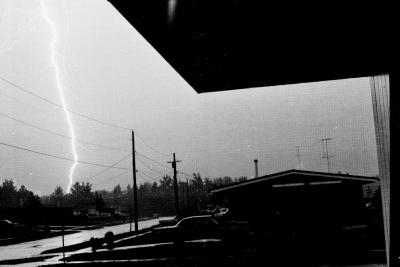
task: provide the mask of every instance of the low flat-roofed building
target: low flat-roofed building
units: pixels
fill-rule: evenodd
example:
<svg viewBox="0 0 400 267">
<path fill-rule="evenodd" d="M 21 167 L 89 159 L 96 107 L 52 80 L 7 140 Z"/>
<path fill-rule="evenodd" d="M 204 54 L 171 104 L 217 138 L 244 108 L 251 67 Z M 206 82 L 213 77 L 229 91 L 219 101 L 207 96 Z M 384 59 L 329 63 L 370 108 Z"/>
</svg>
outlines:
<svg viewBox="0 0 400 267">
<path fill-rule="evenodd" d="M 369 177 L 335 173 L 328 173 L 298 170 L 290 170 L 281 172 L 231 184 L 211 190 L 217 204 L 226 206 L 230 209 L 231 215 L 236 218 L 261 221 L 265 220 L 270 221 L 274 215 L 284 213 L 289 216 L 299 216 L 303 217 L 304 215 L 328 218 L 332 220 L 338 221 L 342 224 L 352 224 L 362 221 L 362 214 L 365 208 L 363 186 L 367 184 L 378 183 L 379 179 L 375 177 Z"/>
<path fill-rule="evenodd" d="M 289 170 L 227 185 L 211 190 L 215 204 L 229 208 L 230 218 L 237 220 L 246 220 L 253 226 L 255 230 L 268 238 L 274 236 L 271 240 L 281 240 L 287 245 L 292 242 L 298 244 L 308 244 L 305 247 L 316 252 L 320 249 L 324 251 L 337 252 L 338 248 L 343 250 L 347 247 L 352 246 L 359 248 L 365 244 L 368 225 L 368 220 L 363 188 L 367 184 L 378 183 L 379 178 L 336 173 L 328 173 L 299 170 Z"/>
</svg>

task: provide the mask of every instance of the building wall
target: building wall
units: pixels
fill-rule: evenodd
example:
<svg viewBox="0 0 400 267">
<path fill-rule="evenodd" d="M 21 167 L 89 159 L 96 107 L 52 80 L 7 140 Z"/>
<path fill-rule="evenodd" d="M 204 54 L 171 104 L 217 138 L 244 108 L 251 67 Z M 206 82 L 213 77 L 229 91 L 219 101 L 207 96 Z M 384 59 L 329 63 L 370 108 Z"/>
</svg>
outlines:
<svg viewBox="0 0 400 267">
<path fill-rule="evenodd" d="M 265 225 L 269 223 L 276 212 L 284 213 L 295 221 L 301 218 L 310 217 L 311 220 L 318 220 L 331 221 L 339 227 L 342 225 L 359 224 L 363 224 L 365 206 L 364 204 L 362 184 L 344 183 L 342 184 L 318 185 L 272 188 L 270 184 L 259 184 L 255 186 L 248 186 L 225 192 L 218 193 L 219 204 L 223 203 L 227 198 L 227 206 L 230 210 L 231 215 L 239 219 L 251 220 L 259 224 Z"/>
</svg>

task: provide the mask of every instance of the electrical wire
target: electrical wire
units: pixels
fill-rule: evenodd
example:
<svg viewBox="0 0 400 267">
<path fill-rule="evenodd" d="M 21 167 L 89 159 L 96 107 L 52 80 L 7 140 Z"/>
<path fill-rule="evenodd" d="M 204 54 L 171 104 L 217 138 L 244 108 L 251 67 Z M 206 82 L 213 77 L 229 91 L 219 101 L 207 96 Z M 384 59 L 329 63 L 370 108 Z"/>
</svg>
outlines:
<svg viewBox="0 0 400 267">
<path fill-rule="evenodd" d="M 25 109 L 28 105 L 31 108 L 44 114 L 49 114 L 49 110 L 46 110 L 42 108 L 39 108 L 35 106 L 30 103 L 28 103 L 21 101 L 18 99 L 7 95 L 2 93 L 0 93 L 0 96 L 10 99 L 17 103 L 23 104 Z M 105 134 L 103 133 L 109 134 L 109 132 L 107 132 L 97 129 L 95 130 L 91 127 L 84 125 L 78 122 L 74 122 L 74 126 L 92 131 L 94 130 L 95 132 Z M 110 138 L 122 140 L 127 140 L 125 141 L 131 140 L 131 139 L 123 137 L 112 137 Z"/>
<path fill-rule="evenodd" d="M 0 76 L 0 80 L 1 80 L 14 87 L 15 88 L 19 89 L 19 90 L 39 99 L 49 104 L 58 108 L 63 109 L 63 106 L 57 103 L 43 97 L 26 89 L 21 86 L 14 83 Z M 79 116 L 91 121 L 111 127 L 117 128 L 125 130 L 131 130 L 131 128 L 126 127 L 118 125 L 103 121 L 97 119 L 81 113 L 70 110 L 66 110 L 69 112 L 74 115 Z"/>
<path fill-rule="evenodd" d="M 16 84 L 1 76 L 0 75 L 0 80 L 1 80 L 25 93 L 37 98 L 49 104 L 58 108 L 63 109 L 63 106 L 55 102 L 41 96 L 26 89 L 21 86 Z M 70 113 L 101 124 L 112 127 L 127 130 L 131 130 L 131 128 L 126 127 L 114 124 L 99 120 L 84 114 L 70 110 L 66 110 Z M 5 114 L 2 115 L 21 123 L 45 132 L 61 137 L 70 139 L 71 137 L 60 134 L 40 127 L 17 119 L 12 117 Z M 24 148 L 3 143 L 0 144 L 35 153 L 65 160 L 73 161 L 74 160 L 63 157 L 48 154 Z M 148 147 L 155 152 L 161 155 L 169 157 L 166 153 L 161 152 L 149 145 L 141 136 L 136 133 L 136 136 Z M 89 142 L 82 140 L 76 140 L 80 142 L 101 147 L 108 149 L 127 151 L 127 150 L 118 149 L 105 146 Z M 136 152 L 139 155 L 147 159 L 164 168 L 170 169 L 169 167 L 160 163 L 149 157 L 143 154 Z M 97 166 L 106 167 L 111 167 L 106 165 L 98 164 L 91 164 L 90 162 L 86 162 L 78 161 L 80 163 L 85 164 L 89 164 Z M 154 171 L 153 169 L 146 164 L 142 162 L 145 166 Z M 112 168 L 118 168 L 117 166 Z"/>
<path fill-rule="evenodd" d="M 17 122 L 36 129 L 49 134 L 71 140 L 73 138 L 72 137 L 43 128 L 42 128 L 38 126 L 13 117 L 1 112 L 0 111 L 0 116 L 2 116 L 15 121 Z M 125 152 L 129 151 L 129 150 L 112 147 L 110 147 L 99 144 L 94 143 L 80 139 L 76 138 L 75 140 L 81 143 L 99 147 L 106 149 L 119 151 L 123 151 Z"/>
<path fill-rule="evenodd" d="M 103 173 L 115 166 L 121 162 L 125 160 L 131 156 L 133 154 L 131 153 L 127 155 L 122 158 L 113 164 L 101 171 L 93 175 L 87 179 L 83 181 L 87 181 L 86 182 Z"/>
<path fill-rule="evenodd" d="M 143 161 L 139 159 L 138 160 L 138 161 L 148 168 L 150 170 L 154 172 L 157 172 L 158 174 L 165 175 L 165 173 L 163 173 L 160 171 L 154 169 Z"/>
<path fill-rule="evenodd" d="M 144 179 L 145 181 L 153 183 L 158 181 L 160 179 L 158 178 L 152 177 L 146 174 L 147 173 L 139 172 L 140 175 L 143 175 L 148 178 L 152 180 Z"/>
<path fill-rule="evenodd" d="M 137 136 L 142 142 L 144 144 L 152 150 L 157 153 L 163 156 L 170 157 L 170 155 L 169 155 L 158 150 L 157 150 L 151 146 L 146 142 L 144 140 L 144 138 L 143 138 L 139 135 L 136 133 L 135 132 L 135 136 Z"/>
<path fill-rule="evenodd" d="M 159 165 L 160 166 L 169 170 L 171 168 L 168 166 L 164 165 L 145 155 L 140 153 L 137 151 L 135 151 L 135 155 L 136 154 L 143 157 L 144 158 L 145 158 Z M 181 171 L 177 171 L 177 172 L 182 174 L 188 177 L 188 178 L 192 178 L 192 175 L 186 173 Z M 139 159 L 140 162 L 142 163 L 148 168 L 154 171 L 152 168 Z"/>
<path fill-rule="evenodd" d="M 0 80 L 1 80 L 14 87 L 24 92 L 45 102 L 60 109 L 63 109 L 63 106 L 55 102 L 41 96 L 26 89 L 21 86 L 16 84 L 1 76 L 0 75 Z M 132 129 L 130 128 L 114 124 L 99 120 L 89 116 L 82 113 L 77 112 L 70 110 L 66 110 L 70 113 L 101 124 L 112 127 L 131 131 Z M 148 147 L 155 152 L 156 152 L 161 155 L 169 157 L 170 156 L 165 153 L 161 152 L 148 144 L 144 139 L 144 138 L 139 135 L 136 132 L 135 134 L 142 142 L 144 144 Z"/>
<path fill-rule="evenodd" d="M 74 159 L 72 159 L 60 156 L 50 154 L 34 150 L 27 148 L 22 147 L 1 142 L 0 141 L 0 145 L 1 145 L 28 152 L 45 156 L 59 159 L 63 160 L 70 161 L 74 162 Z M 104 164 L 95 163 L 83 161 L 77 161 L 78 163 L 83 164 L 95 166 L 100 167 L 110 168 L 126 170 L 132 170 L 128 168 L 127 168 L 104 165 Z"/>
<path fill-rule="evenodd" d="M 97 182 L 97 184 L 100 184 L 105 182 L 108 181 L 112 180 L 121 176 L 125 174 L 126 174 L 130 173 L 127 171 L 125 171 L 117 175 L 111 177 L 107 177 L 107 178 L 101 181 Z"/>
<path fill-rule="evenodd" d="M 149 160 L 158 165 L 169 170 L 170 170 L 170 167 L 167 165 L 163 165 L 165 164 L 160 163 L 153 159 L 137 151 L 135 151 L 135 155 L 136 154 L 142 157 L 147 159 L 148 160 Z"/>
<path fill-rule="evenodd" d="M 183 174 L 185 176 L 189 178 L 193 178 L 193 176 L 186 173 L 185 172 L 177 171 L 177 173 Z"/>
</svg>

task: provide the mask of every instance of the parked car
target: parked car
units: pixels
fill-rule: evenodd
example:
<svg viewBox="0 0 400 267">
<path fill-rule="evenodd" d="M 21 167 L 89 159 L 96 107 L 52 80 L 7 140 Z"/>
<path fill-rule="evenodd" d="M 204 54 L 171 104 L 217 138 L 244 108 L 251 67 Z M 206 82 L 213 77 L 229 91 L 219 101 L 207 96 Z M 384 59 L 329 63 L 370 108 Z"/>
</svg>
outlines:
<svg viewBox="0 0 400 267">
<path fill-rule="evenodd" d="M 191 240 L 203 238 L 210 237 L 216 234 L 217 226 L 217 222 L 209 215 L 203 215 L 199 216 L 193 216 L 185 218 L 181 220 L 177 223 L 171 226 L 157 227 L 152 230 L 152 234 L 166 241 L 174 241 Z"/>
<path fill-rule="evenodd" d="M 184 218 L 176 224 L 172 226 L 158 227 L 153 228 L 152 234 L 163 241 L 168 241 L 181 242 L 185 240 L 208 239 L 214 238 L 219 239 L 237 238 L 242 237 L 250 232 L 247 222 L 221 222 L 217 220 L 211 215 L 201 215 L 199 216 L 193 216 Z"/>
<path fill-rule="evenodd" d="M 13 229 L 17 224 L 12 222 L 9 220 L 3 219 L 5 220 L 0 220 L 0 229 L 4 230 L 9 229 Z"/>
<path fill-rule="evenodd" d="M 226 216 L 228 214 L 229 210 L 228 208 L 221 208 L 217 210 L 214 214 L 214 216 L 219 217 Z"/>
<path fill-rule="evenodd" d="M 175 225 L 178 221 L 177 217 L 176 216 L 174 217 L 159 219 L 159 224 L 162 225 L 168 226 L 171 225 Z"/>
<path fill-rule="evenodd" d="M 17 223 L 14 223 L 9 220 L 3 219 L 4 220 L 0 220 L 0 236 L 5 237 L 9 237 L 18 235 L 22 234 L 21 235 L 26 231 L 25 226 L 22 225 Z"/>
</svg>

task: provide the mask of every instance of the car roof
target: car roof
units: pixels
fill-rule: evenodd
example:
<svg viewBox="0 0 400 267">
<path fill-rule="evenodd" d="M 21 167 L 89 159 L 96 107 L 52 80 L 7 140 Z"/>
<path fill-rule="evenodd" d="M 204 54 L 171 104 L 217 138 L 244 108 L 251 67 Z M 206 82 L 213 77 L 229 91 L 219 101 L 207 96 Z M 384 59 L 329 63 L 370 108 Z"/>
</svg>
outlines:
<svg viewBox="0 0 400 267">
<path fill-rule="evenodd" d="M 208 218 L 212 220 L 213 220 L 213 219 L 212 215 L 197 215 L 199 216 L 194 216 L 186 217 L 180 220 L 177 224 L 177 225 L 183 222 L 189 221 L 191 220 L 204 219 L 208 219 Z"/>
<path fill-rule="evenodd" d="M 210 215 L 198 215 L 196 216 L 192 216 L 183 218 L 182 220 L 190 219 L 203 218 L 209 218 L 213 217 Z"/>
</svg>

